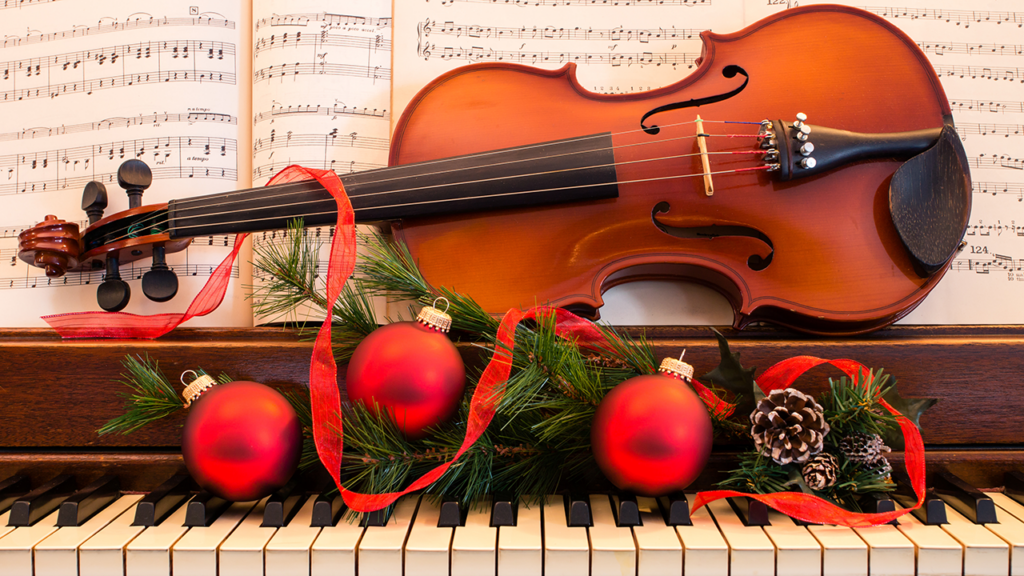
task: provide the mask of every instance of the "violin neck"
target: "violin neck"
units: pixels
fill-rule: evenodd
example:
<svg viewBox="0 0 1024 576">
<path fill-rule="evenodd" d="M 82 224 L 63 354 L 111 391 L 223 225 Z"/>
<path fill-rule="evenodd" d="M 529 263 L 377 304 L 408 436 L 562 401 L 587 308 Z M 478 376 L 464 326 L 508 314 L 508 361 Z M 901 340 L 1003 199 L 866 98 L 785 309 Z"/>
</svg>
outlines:
<svg viewBox="0 0 1024 576">
<path fill-rule="evenodd" d="M 618 196 L 611 134 L 600 134 L 350 174 L 339 176 L 354 208 L 356 222 L 366 222 L 536 206 L 546 204 L 614 198 Z M 336 224 L 337 212 L 335 199 L 315 180 L 267 186 L 169 202 L 169 235 L 173 239 L 216 234 L 250 232 L 286 228 L 293 220 L 301 218 L 305 226 L 322 226 Z"/>
</svg>

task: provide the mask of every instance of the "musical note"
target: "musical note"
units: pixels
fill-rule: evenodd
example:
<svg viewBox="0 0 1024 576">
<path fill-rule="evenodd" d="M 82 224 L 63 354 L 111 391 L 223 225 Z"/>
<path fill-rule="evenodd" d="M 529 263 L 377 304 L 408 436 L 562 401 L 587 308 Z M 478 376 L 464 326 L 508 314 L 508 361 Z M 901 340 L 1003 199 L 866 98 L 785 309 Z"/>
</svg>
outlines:
<svg viewBox="0 0 1024 576">
<path fill-rule="evenodd" d="M 1001 113 L 1024 113 L 1024 101 L 1020 102 L 996 101 L 982 101 L 971 99 L 959 99 L 957 100 L 950 100 L 950 105 L 953 110 L 957 112 L 969 112 L 974 111 L 978 112 Z"/>
<path fill-rule="evenodd" d="M 1019 28 L 1024 26 L 1024 12 L 998 11 L 985 11 L 948 10 L 941 8 L 907 8 L 859 6 L 863 9 L 885 18 L 896 20 L 902 19 L 919 20 L 929 20 L 948 23 L 968 28 L 973 24 L 1014 24 Z"/>
<path fill-rule="evenodd" d="M 963 66 L 959 65 L 947 66 L 943 65 L 934 67 L 937 74 L 941 77 L 967 79 L 978 79 L 998 81 L 1011 81 L 1024 83 L 1024 68 L 1014 67 Z"/>
<path fill-rule="evenodd" d="M 428 20 L 419 24 L 418 31 L 423 38 L 435 34 L 459 37 L 519 40 L 561 40 L 630 41 L 635 40 L 645 44 L 655 40 L 699 40 L 699 35 L 702 29 L 650 28 L 646 29 L 630 28 L 596 28 L 589 27 L 521 26 L 517 27 L 465 24 L 448 21 L 439 23 L 432 20 Z"/>
<path fill-rule="evenodd" d="M 286 77 L 292 78 L 304 75 L 317 75 L 340 76 L 391 80 L 390 69 L 377 66 L 335 63 L 294 63 L 274 65 L 256 70 L 253 75 L 253 83 L 268 81 L 278 78 L 282 79 Z"/>
</svg>

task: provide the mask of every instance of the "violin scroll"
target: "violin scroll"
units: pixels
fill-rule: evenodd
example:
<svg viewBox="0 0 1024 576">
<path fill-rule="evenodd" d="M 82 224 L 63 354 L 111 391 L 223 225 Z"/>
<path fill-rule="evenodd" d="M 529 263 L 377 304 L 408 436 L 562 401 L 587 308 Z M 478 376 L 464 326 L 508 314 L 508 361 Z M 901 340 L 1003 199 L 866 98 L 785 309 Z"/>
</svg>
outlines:
<svg viewBox="0 0 1024 576">
<path fill-rule="evenodd" d="M 45 269 L 47 277 L 56 278 L 63 276 L 68 269 L 76 267 L 81 253 L 81 238 L 78 224 L 65 221 L 53 215 L 47 215 L 44 221 L 19 234 L 19 258 L 28 264 Z"/>
</svg>

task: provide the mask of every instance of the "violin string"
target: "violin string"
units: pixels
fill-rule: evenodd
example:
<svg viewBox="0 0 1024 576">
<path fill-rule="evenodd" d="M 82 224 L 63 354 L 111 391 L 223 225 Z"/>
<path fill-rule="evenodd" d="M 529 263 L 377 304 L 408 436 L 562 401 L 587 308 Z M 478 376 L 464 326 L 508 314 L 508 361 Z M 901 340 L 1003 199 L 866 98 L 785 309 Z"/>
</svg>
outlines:
<svg viewBox="0 0 1024 576">
<path fill-rule="evenodd" d="M 736 169 L 675 175 L 622 181 L 617 180 L 601 183 L 593 183 L 544 189 L 537 189 L 504 193 L 444 199 L 428 200 L 373 207 L 375 209 L 390 209 L 411 206 L 443 203 L 448 202 L 483 199 L 568 190 L 608 184 L 633 184 L 676 179 L 720 175 L 765 170 L 771 167 L 765 165 Z M 222 226 L 272 220 L 280 217 L 275 215 L 267 217 L 216 223 Z M 293 216 L 292 218 L 304 218 L 314 216 L 328 215 L 337 213 L 336 209 L 332 211 L 307 213 Z M 193 228 L 206 227 L 210 224 L 197 224 L 195 225 L 175 226 L 175 230 L 183 230 Z M 106 241 L 108 243 L 116 242 L 129 236 L 126 235 Z M 153 225 L 155 227 L 169 222 L 169 217 Z M 311 203 L 316 201 L 296 203 L 294 205 Z M 232 214 L 238 212 L 223 212 L 222 214 Z"/>
</svg>

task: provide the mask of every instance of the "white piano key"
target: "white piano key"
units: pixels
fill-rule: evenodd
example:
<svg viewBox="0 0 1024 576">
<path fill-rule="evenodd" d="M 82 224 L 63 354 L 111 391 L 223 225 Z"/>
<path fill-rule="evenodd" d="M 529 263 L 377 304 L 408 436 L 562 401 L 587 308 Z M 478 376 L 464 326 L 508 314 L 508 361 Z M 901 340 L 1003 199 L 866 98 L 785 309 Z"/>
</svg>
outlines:
<svg viewBox="0 0 1024 576">
<path fill-rule="evenodd" d="M 1009 571 L 1009 545 L 982 525 L 975 524 L 948 506 L 946 510 L 948 523 L 941 526 L 944 530 L 961 544 L 964 548 L 964 573 L 973 576 L 980 576 L 1007 575 Z"/>
<path fill-rule="evenodd" d="M 264 569 L 264 550 L 267 544 L 277 531 L 276 527 L 261 527 L 265 507 L 269 497 L 259 501 L 246 517 L 228 537 L 222 543 L 219 548 L 218 556 L 220 576 L 249 576 L 262 573 Z"/>
<path fill-rule="evenodd" d="M 632 527 L 637 547 L 637 576 L 656 576 L 679 575 L 682 570 L 683 552 L 682 545 L 674 528 L 666 524 L 655 498 L 637 497 L 637 503 L 643 525 Z"/>
<path fill-rule="evenodd" d="M 359 525 L 359 514 L 351 511 L 346 511 L 334 526 L 324 527 L 312 546 L 310 560 L 311 576 L 356 576 L 356 551 L 365 529 Z"/>
<path fill-rule="evenodd" d="M 321 527 L 311 527 L 312 515 L 317 496 L 313 495 L 309 498 L 287 525 L 278 529 L 265 548 L 265 576 L 310 576 L 311 565 L 310 556 L 311 547 L 321 531 Z"/>
<path fill-rule="evenodd" d="M 776 549 L 776 570 L 778 574 L 789 576 L 822 576 L 822 549 L 819 543 L 804 526 L 799 526 L 789 517 L 772 509 L 768 509 L 768 515 L 771 525 L 762 527 L 763 530 L 773 543 Z"/>
<path fill-rule="evenodd" d="M 1004 540 L 1009 545 L 1010 557 L 1010 576 L 1016 576 L 1024 575 L 1024 524 L 1021 520 L 1021 516 L 1024 516 L 1024 507 L 1004 494 L 998 493 L 989 493 L 997 507 L 996 513 L 999 523 L 984 525 L 991 531 Z M 1011 512 L 1013 509 L 1016 513 Z"/>
<path fill-rule="evenodd" d="M 807 527 L 809 531 L 821 544 L 823 553 L 822 572 L 829 576 L 868 576 L 868 545 L 849 527 L 826 525 L 812 525 Z"/>
<path fill-rule="evenodd" d="M 591 548 L 591 576 L 635 576 L 637 572 L 637 549 L 630 527 L 617 527 L 615 517 L 608 495 L 590 495 L 593 524 L 589 529 Z"/>
<path fill-rule="evenodd" d="M 403 573 L 403 547 L 417 509 L 418 496 L 406 496 L 398 501 L 386 526 L 372 526 L 366 527 L 358 549 L 358 573 L 362 575 L 399 575 Z"/>
<path fill-rule="evenodd" d="M 171 547 L 190 529 L 183 526 L 187 509 L 187 501 L 158 525 L 147 528 L 126 546 L 125 569 L 126 576 L 171 576 Z"/>
<path fill-rule="evenodd" d="M 497 571 L 499 576 L 543 576 L 542 508 L 542 503 L 534 502 L 529 506 L 525 503 L 532 500 L 526 496 L 518 505 L 516 526 L 503 526 L 498 529 L 498 562 Z"/>
<path fill-rule="evenodd" d="M 0 576 L 33 576 L 33 549 L 40 542 L 58 529 L 56 525 L 58 511 L 54 512 L 38 521 L 35 525 L 15 528 L 0 540 Z"/>
<path fill-rule="evenodd" d="M 80 576 L 125 576 L 125 548 L 134 539 L 146 529 L 142 526 L 132 526 L 136 512 L 137 502 L 79 547 L 79 570 Z"/>
<path fill-rule="evenodd" d="M 911 514 L 905 514 L 898 519 L 897 529 L 912 542 L 915 548 L 917 576 L 955 576 L 963 574 L 963 547 L 939 526 L 924 524 Z"/>
<path fill-rule="evenodd" d="M 710 502 L 707 507 L 715 519 L 724 538 L 728 544 L 730 552 L 730 575 L 735 576 L 770 576 L 775 574 L 775 548 L 771 541 L 759 526 L 746 526 L 725 499 Z"/>
<path fill-rule="evenodd" d="M 0 513 L 0 538 L 5 536 L 12 531 L 16 528 L 8 526 L 10 510 Z"/>
<path fill-rule="evenodd" d="M 449 576 L 451 542 L 454 528 L 441 528 L 437 526 L 440 514 L 440 503 L 431 497 L 425 495 L 421 500 L 414 523 L 410 531 L 405 547 L 405 574 L 414 574 L 418 576 Z"/>
<path fill-rule="evenodd" d="M 491 498 L 486 498 L 472 504 L 468 510 L 464 527 L 455 527 L 451 549 L 451 576 L 495 576 L 498 529 L 490 526 L 491 506 Z"/>
<path fill-rule="evenodd" d="M 173 545 L 171 557 L 173 576 L 217 576 L 217 552 L 222 543 L 234 530 L 254 506 L 256 502 L 237 502 L 232 504 L 208 527 L 193 527 Z"/>
<path fill-rule="evenodd" d="M 915 545 L 893 525 L 884 524 L 879 526 L 858 528 L 853 529 L 869 547 L 869 573 L 873 576 L 915 576 Z"/>
<path fill-rule="evenodd" d="M 137 494 L 120 496 L 81 525 L 62 527 L 35 546 L 34 556 L 35 568 L 35 576 L 79 576 L 78 548 L 86 541 L 140 500 L 142 496 Z"/>
<path fill-rule="evenodd" d="M 564 498 L 560 495 L 547 495 L 544 500 L 543 521 L 544 529 L 543 536 L 545 573 L 567 576 L 588 576 L 590 572 L 590 549 L 586 527 L 569 527 L 566 519 Z"/>
<path fill-rule="evenodd" d="M 727 543 L 718 529 L 706 505 L 691 513 L 691 526 L 675 526 L 675 530 L 679 536 L 683 547 L 683 560 L 684 566 L 683 573 L 688 576 L 718 576 L 729 573 L 730 551 Z M 688 492 L 687 497 L 689 502 L 693 503 L 696 495 Z"/>
</svg>

